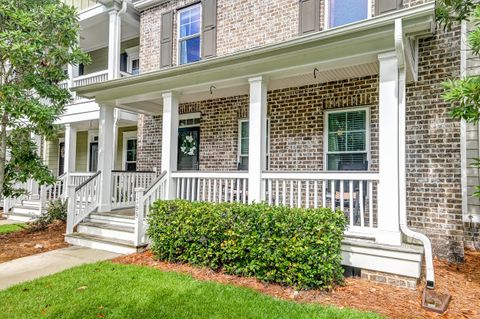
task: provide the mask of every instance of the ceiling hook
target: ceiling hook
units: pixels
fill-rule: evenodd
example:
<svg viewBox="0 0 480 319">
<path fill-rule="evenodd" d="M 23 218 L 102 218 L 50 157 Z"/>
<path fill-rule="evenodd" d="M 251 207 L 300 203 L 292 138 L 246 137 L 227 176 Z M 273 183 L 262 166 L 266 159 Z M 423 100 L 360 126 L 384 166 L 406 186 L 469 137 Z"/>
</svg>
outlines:
<svg viewBox="0 0 480 319">
<path fill-rule="evenodd" d="M 317 74 L 319 71 L 319 69 L 318 68 L 314 68 L 313 73 L 315 80 L 317 78 Z"/>
<path fill-rule="evenodd" d="M 216 87 L 212 85 L 211 87 L 210 85 L 210 93 L 212 96 L 213 92 L 213 89 L 216 89 Z"/>
</svg>

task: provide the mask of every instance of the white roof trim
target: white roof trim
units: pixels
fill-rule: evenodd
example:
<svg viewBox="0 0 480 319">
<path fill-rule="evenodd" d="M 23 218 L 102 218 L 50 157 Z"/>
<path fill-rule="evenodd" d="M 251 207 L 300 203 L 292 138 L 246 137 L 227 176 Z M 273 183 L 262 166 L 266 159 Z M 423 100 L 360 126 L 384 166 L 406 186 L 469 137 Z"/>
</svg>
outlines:
<svg viewBox="0 0 480 319">
<path fill-rule="evenodd" d="M 134 7 L 138 10 L 142 11 L 163 3 L 170 1 L 168 0 L 139 0 L 141 1 L 137 1 L 134 3 Z"/>
</svg>

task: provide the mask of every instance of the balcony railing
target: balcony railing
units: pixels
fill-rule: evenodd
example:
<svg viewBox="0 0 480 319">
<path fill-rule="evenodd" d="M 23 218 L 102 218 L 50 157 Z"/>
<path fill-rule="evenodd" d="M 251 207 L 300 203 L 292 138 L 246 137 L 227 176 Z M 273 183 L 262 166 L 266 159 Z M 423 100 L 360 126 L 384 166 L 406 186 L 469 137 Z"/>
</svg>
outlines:
<svg viewBox="0 0 480 319">
<path fill-rule="evenodd" d="M 108 70 L 102 70 L 102 71 L 80 76 L 73 79 L 72 86 L 73 87 L 85 86 L 88 85 L 100 83 L 104 82 L 108 80 Z"/>
</svg>

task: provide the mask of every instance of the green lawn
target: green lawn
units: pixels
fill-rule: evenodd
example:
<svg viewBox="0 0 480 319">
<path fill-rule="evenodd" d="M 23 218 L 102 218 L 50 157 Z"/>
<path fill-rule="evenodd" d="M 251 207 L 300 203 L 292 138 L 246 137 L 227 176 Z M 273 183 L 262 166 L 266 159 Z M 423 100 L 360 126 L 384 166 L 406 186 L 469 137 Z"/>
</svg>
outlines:
<svg viewBox="0 0 480 319">
<path fill-rule="evenodd" d="M 5 234 L 14 232 L 20 230 L 24 229 L 26 225 L 24 224 L 6 224 L 4 225 L 0 225 L 0 234 Z"/>
<path fill-rule="evenodd" d="M 286 318 L 292 319 L 299 318 L 380 318 L 380 316 L 346 309 L 342 310 L 317 306 L 277 300 L 248 289 L 208 282 L 198 281 L 187 275 L 169 272 L 162 272 L 152 268 L 130 265 L 120 265 L 106 262 L 72 268 L 61 273 L 16 286 L 0 293 L 0 318 L 160 318 L 164 319 L 225 318 L 254 318 L 271 319 Z"/>
</svg>

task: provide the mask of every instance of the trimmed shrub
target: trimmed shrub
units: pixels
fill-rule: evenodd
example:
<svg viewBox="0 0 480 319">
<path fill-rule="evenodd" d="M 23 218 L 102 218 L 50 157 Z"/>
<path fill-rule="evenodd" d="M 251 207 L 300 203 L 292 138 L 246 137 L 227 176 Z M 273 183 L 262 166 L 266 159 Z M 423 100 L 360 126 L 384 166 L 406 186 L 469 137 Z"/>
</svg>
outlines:
<svg viewBox="0 0 480 319">
<path fill-rule="evenodd" d="M 343 271 L 341 265 L 341 242 L 346 225 L 346 219 L 342 212 L 329 209 L 302 209 L 254 204 L 191 202 L 179 200 L 172 201 L 158 201 L 154 203 L 148 217 L 149 226 L 148 235 L 152 241 L 151 249 L 158 259 L 172 262 L 189 263 L 194 265 L 207 267 L 217 270 L 223 270 L 227 273 L 242 276 L 252 276 L 266 282 L 272 282 L 294 287 L 298 289 L 321 288 L 328 288 L 343 282 Z"/>
<path fill-rule="evenodd" d="M 38 219 L 29 224 L 28 229 L 29 232 L 33 232 L 46 230 L 49 225 L 57 221 L 66 222 L 67 216 L 67 202 L 60 199 L 52 200 L 48 204 L 46 211 L 39 216 Z"/>
</svg>

